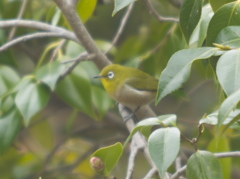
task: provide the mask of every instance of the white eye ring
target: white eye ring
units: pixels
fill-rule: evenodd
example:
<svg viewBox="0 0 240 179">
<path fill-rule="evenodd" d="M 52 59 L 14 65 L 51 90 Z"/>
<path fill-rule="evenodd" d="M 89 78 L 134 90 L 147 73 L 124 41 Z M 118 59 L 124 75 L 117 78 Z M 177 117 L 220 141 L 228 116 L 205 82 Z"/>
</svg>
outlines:
<svg viewBox="0 0 240 179">
<path fill-rule="evenodd" d="M 107 73 L 109 74 L 107 75 L 109 79 L 112 79 L 114 77 L 114 73 L 111 71 Z"/>
</svg>

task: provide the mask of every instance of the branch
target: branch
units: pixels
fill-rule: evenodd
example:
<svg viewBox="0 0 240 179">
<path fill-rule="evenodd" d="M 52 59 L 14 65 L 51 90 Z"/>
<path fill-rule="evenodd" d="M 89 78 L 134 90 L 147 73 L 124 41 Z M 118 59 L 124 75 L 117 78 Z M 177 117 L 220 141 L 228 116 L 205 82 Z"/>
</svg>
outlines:
<svg viewBox="0 0 240 179">
<path fill-rule="evenodd" d="M 39 30 L 52 32 L 59 33 L 64 37 L 67 39 L 70 39 L 74 41 L 78 41 L 78 40 L 74 34 L 74 33 L 71 32 L 63 28 L 58 27 L 47 24 L 48 23 L 39 22 L 31 20 L 7 20 L 5 21 L 0 21 L 0 29 L 10 28 L 11 27 L 15 27 L 30 28 Z"/>
<path fill-rule="evenodd" d="M 26 8 L 26 6 L 28 2 L 28 0 L 23 0 L 22 3 L 20 10 L 17 17 L 18 20 L 21 19 Z M 8 37 L 8 40 L 11 40 L 15 34 L 16 30 L 16 27 L 12 28 Z"/>
<path fill-rule="evenodd" d="M 68 22 L 73 30 L 76 36 L 86 50 L 89 54 L 94 54 L 95 56 L 95 58 L 93 60 L 97 66 L 100 70 L 111 63 L 107 58 L 100 50 L 97 46 L 92 38 L 86 29 L 82 22 L 71 3 L 69 1 L 63 0 L 54 0 L 54 1 L 61 10 L 63 14 L 66 18 Z"/>
<path fill-rule="evenodd" d="M 133 141 L 132 141 L 131 145 L 129 158 L 128 161 L 128 165 L 126 179 L 131 179 L 133 174 L 134 169 L 134 165 L 135 159 L 137 155 L 139 150 L 139 146 L 137 144 L 135 140 Z"/>
<path fill-rule="evenodd" d="M 151 15 L 152 13 L 157 19 L 157 20 L 161 22 L 166 21 L 174 22 L 178 23 L 179 21 L 179 20 L 175 18 L 165 17 L 160 16 L 158 13 L 153 7 L 150 1 L 151 0 L 145 0 L 146 5 Z"/>
<path fill-rule="evenodd" d="M 230 152 L 214 153 L 214 154 L 217 158 L 221 158 L 234 157 L 240 157 L 240 151 L 233 151 L 235 152 Z M 180 169 L 173 175 L 172 175 L 171 179 L 178 179 L 186 170 L 186 165 L 184 166 Z"/>
<path fill-rule="evenodd" d="M 153 167 L 147 174 L 143 179 L 148 179 L 153 178 L 154 175 L 158 173 L 158 172 L 157 168 Z"/>
<path fill-rule="evenodd" d="M 76 41 L 76 39 L 69 39 L 68 37 L 64 36 L 60 33 L 50 32 L 39 32 L 37 33 L 36 33 L 28 35 L 23 36 L 15 39 L 8 42 L 2 46 L 0 48 L 0 52 L 4 51 L 17 44 L 22 42 L 26 42 L 25 41 L 37 38 L 52 37 L 57 37 L 71 40 Z"/>
<path fill-rule="evenodd" d="M 131 3 L 131 5 L 129 5 L 122 19 L 121 18 L 121 22 L 117 31 L 112 42 L 112 44 L 110 48 L 105 52 L 105 54 L 109 52 L 112 48 L 114 46 L 115 46 L 125 27 L 131 13 L 134 6 L 134 3 Z"/>
</svg>

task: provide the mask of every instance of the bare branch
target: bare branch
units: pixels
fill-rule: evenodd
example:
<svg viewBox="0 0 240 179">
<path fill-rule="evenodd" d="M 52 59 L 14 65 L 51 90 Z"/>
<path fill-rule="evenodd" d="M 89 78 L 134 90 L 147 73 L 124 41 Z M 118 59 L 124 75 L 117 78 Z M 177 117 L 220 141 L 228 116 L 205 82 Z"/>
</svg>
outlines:
<svg viewBox="0 0 240 179">
<path fill-rule="evenodd" d="M 153 7 L 150 1 L 151 0 L 145 0 L 146 5 L 151 15 L 152 13 L 157 19 L 157 20 L 161 22 L 166 21 L 174 22 L 178 23 L 179 21 L 178 19 L 169 17 L 163 17 L 160 15 L 158 13 Z"/>
<path fill-rule="evenodd" d="M 139 149 L 138 144 L 137 146 L 135 139 L 133 142 L 132 140 L 131 146 L 130 153 L 128 161 L 128 165 L 126 179 L 131 179 L 133 174 L 134 168 L 135 164 L 134 166 L 136 156 L 137 156 Z"/>
<path fill-rule="evenodd" d="M 28 0 L 23 0 L 22 3 L 20 10 L 17 17 L 18 20 L 21 19 L 25 10 Z M 15 34 L 16 30 L 16 27 L 12 28 L 9 35 L 8 40 L 11 40 Z"/>
<path fill-rule="evenodd" d="M 153 176 L 157 173 L 158 173 L 157 167 L 156 169 L 155 167 L 151 169 L 143 179 L 148 179 L 153 178 Z"/>
<path fill-rule="evenodd" d="M 214 153 L 214 154 L 217 158 L 221 158 L 236 157 L 240 157 L 240 151 L 233 151 L 235 152 L 230 152 Z M 171 176 L 171 179 L 177 179 L 182 175 L 183 175 L 186 170 L 186 165 L 184 166 L 178 170 L 175 174 Z"/>
<path fill-rule="evenodd" d="M 88 32 L 82 22 L 71 3 L 68 2 L 70 1 L 62 0 L 54 0 L 54 1 L 61 10 L 65 17 L 72 28 L 75 34 L 81 43 L 89 54 L 95 54 L 96 57 L 93 60 L 97 66 L 100 70 L 111 63 L 107 58 L 100 50 L 97 46 Z"/>
<path fill-rule="evenodd" d="M 71 39 L 71 40 L 79 42 L 78 41 L 78 40 L 75 35 L 75 34 L 63 28 L 58 27 L 47 24 L 48 23 L 39 22 L 31 20 L 7 20 L 5 21 L 0 21 L 0 29 L 8 28 L 13 27 L 17 27 L 30 28 L 39 30 L 52 32 L 61 34 L 61 35 L 67 39 Z"/>
<path fill-rule="evenodd" d="M 131 13 L 134 6 L 134 3 L 130 4 L 132 5 L 129 5 L 122 19 L 121 18 L 121 22 L 117 31 L 112 42 L 112 44 L 110 48 L 105 52 L 105 54 L 109 52 L 111 50 L 113 46 L 115 46 L 125 27 Z"/>
<path fill-rule="evenodd" d="M 20 37 L 13 40 L 9 42 L 8 42 L 2 46 L 0 48 L 0 52 L 1 52 L 8 49 L 8 48 L 12 47 L 12 46 L 25 41 L 37 38 L 52 37 L 66 38 L 65 39 L 67 38 L 60 33 L 50 32 L 38 32 L 40 33 L 36 33 Z M 71 40 L 77 40 L 75 39 L 68 39 Z"/>
<path fill-rule="evenodd" d="M 63 72 L 59 79 L 59 80 L 62 79 L 67 75 L 77 66 L 79 62 L 89 60 L 94 58 L 95 56 L 95 54 L 92 54 L 88 55 L 87 52 L 83 52 L 83 53 L 79 55 L 79 56 L 72 60 L 69 60 L 61 63 L 65 64 L 63 63 L 75 62 L 64 71 L 66 72 Z"/>
</svg>

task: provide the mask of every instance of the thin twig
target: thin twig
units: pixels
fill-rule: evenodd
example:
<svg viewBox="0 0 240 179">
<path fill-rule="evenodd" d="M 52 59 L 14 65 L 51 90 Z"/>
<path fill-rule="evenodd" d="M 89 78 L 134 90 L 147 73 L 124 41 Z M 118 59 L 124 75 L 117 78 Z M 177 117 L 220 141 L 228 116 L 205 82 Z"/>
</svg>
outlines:
<svg viewBox="0 0 240 179">
<path fill-rule="evenodd" d="M 124 15 L 121 20 L 119 27 L 115 35 L 113 40 L 112 41 L 111 47 L 105 52 L 103 53 L 107 54 L 116 44 L 119 39 L 119 38 L 121 35 L 126 25 L 130 15 L 134 6 L 134 3 L 130 4 L 132 5 L 129 5 Z"/>
<path fill-rule="evenodd" d="M 133 141 L 132 141 L 130 149 L 130 153 L 128 161 L 128 165 L 126 179 L 131 179 L 133 174 L 134 168 L 135 164 L 134 166 L 136 156 L 137 156 L 139 149 L 138 145 L 137 145 L 135 140 Z"/>
<path fill-rule="evenodd" d="M 60 48 L 61 49 L 63 47 L 66 42 L 66 39 L 64 39 L 60 41 L 59 45 L 55 48 L 49 61 L 52 62 L 56 56 Z"/>
<path fill-rule="evenodd" d="M 83 53 L 79 55 L 79 56 L 72 60 L 69 60 L 61 63 L 65 64 L 63 63 L 75 62 L 65 70 L 60 77 L 59 80 L 62 79 L 67 75 L 77 66 L 79 62 L 89 60 L 94 58 L 95 56 L 95 54 L 92 54 L 88 55 L 87 52 L 83 52 Z"/>
<path fill-rule="evenodd" d="M 71 40 L 79 42 L 74 33 L 71 32 L 63 28 L 62 28 L 47 24 L 48 23 L 39 22 L 31 20 L 3 20 L 5 21 L 0 21 L 0 29 L 10 28 L 11 27 L 16 27 L 29 28 L 34 29 L 51 32 L 58 33 L 59 33 L 66 39 L 71 39 Z"/>
<path fill-rule="evenodd" d="M 8 42 L 2 46 L 0 48 L 0 52 L 4 51 L 17 44 L 21 42 L 25 42 L 25 41 L 37 38 L 52 37 L 66 38 L 68 38 L 64 36 L 60 33 L 50 32 L 39 32 L 37 33 L 36 33 L 28 35 L 23 36 L 15 39 Z M 77 40 L 75 39 L 69 39 L 72 40 Z"/>
<path fill-rule="evenodd" d="M 214 153 L 214 154 L 217 158 L 221 158 L 236 157 L 240 157 L 240 151 L 233 151 L 235 152 L 230 152 Z M 187 166 L 186 165 L 184 166 L 176 172 L 176 173 L 171 176 L 171 179 L 177 179 L 182 175 L 183 175 L 186 170 Z"/>
<path fill-rule="evenodd" d="M 107 58 L 101 51 L 97 46 L 96 44 L 85 27 L 75 10 L 75 9 L 70 2 L 71 1 L 61 0 L 54 0 L 54 1 L 61 10 L 63 14 L 66 18 L 68 22 L 75 34 L 78 39 L 89 54 L 95 54 L 95 58 L 93 60 L 96 65 L 100 70 L 111 63 Z"/>
<path fill-rule="evenodd" d="M 145 0 L 146 5 L 151 15 L 152 13 L 157 19 L 157 20 L 161 22 L 166 21 L 174 22 L 178 23 L 179 21 L 178 19 L 169 17 L 163 17 L 160 15 L 158 13 L 153 7 L 150 1 L 151 0 Z"/>
<path fill-rule="evenodd" d="M 158 173 L 158 172 L 157 168 L 153 167 L 153 169 L 152 167 L 150 171 L 149 169 L 149 171 L 145 177 L 142 179 L 149 179 L 154 178 L 152 177 Z"/>
<path fill-rule="evenodd" d="M 23 0 L 22 3 L 20 10 L 17 17 L 18 20 L 21 19 L 24 13 L 28 0 Z M 16 30 L 16 27 L 13 27 L 10 32 L 10 33 L 8 37 L 8 41 L 12 39 L 15 34 Z"/>
</svg>

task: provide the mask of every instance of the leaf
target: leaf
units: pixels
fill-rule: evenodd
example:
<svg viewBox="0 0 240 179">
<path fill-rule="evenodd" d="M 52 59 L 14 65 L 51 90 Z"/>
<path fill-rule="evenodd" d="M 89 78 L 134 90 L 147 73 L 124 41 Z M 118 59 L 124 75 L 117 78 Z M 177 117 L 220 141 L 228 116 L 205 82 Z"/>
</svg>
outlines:
<svg viewBox="0 0 240 179">
<path fill-rule="evenodd" d="M 237 90 L 240 89 L 240 49 L 235 49 L 227 52 L 220 57 L 217 63 L 216 71 L 218 79 L 224 91 L 228 96 L 230 95 Z"/>
<path fill-rule="evenodd" d="M 154 131 L 150 136 L 148 142 L 150 156 L 153 161 L 157 167 L 160 174 L 161 178 L 164 178 L 165 173 L 168 168 L 176 158 L 180 148 L 180 133 L 179 129 L 175 127 L 170 127 L 172 128 L 161 128 L 157 130 Z"/>
<path fill-rule="evenodd" d="M 17 106 L 17 107 L 24 118 L 24 122 L 26 126 L 28 125 L 32 117 L 42 109 L 45 107 L 48 102 L 49 98 L 49 92 L 45 85 L 44 85 L 40 83 L 33 82 L 31 83 L 27 83 L 27 85 L 22 87 L 17 93 L 16 95 L 15 102 Z"/>
<path fill-rule="evenodd" d="M 129 5 L 135 1 L 136 0 L 115 0 L 114 3 L 115 1 L 114 5 L 114 9 L 112 15 L 113 16 L 119 11 L 125 7 Z"/>
<path fill-rule="evenodd" d="M 224 129 L 223 130 L 227 127 L 229 127 L 233 129 L 237 129 L 240 130 L 240 127 L 236 120 L 237 120 L 236 118 L 238 117 L 240 113 L 240 109 L 235 109 L 235 110 L 230 112 L 226 119 L 223 121 L 223 125 L 225 125 Z M 199 124 L 206 123 L 206 124 L 215 125 L 218 123 L 218 111 L 216 111 L 208 115 L 204 118 L 202 118 L 199 122 Z"/>
<path fill-rule="evenodd" d="M 85 71 L 82 67 L 78 65 L 78 66 L 74 68 L 73 72 L 58 83 L 57 86 L 56 91 L 59 97 L 69 105 L 77 109 L 82 111 L 90 116 L 90 117 L 95 118 L 96 116 L 94 110 L 93 110 L 91 86 L 89 80 L 88 76 Z"/>
<path fill-rule="evenodd" d="M 104 163 L 105 168 L 104 170 L 104 174 L 108 177 L 111 171 L 114 167 L 118 161 L 121 156 L 123 151 L 123 147 L 122 146 L 119 142 L 115 144 L 110 146 L 99 149 L 92 154 L 92 157 L 99 157 Z"/>
<path fill-rule="evenodd" d="M 65 71 L 66 67 L 66 66 L 62 64 L 58 61 L 53 61 L 55 62 L 49 63 L 39 68 L 36 73 L 36 77 L 39 81 L 40 80 L 48 85 L 52 91 L 54 90 L 57 82 L 62 73 Z"/>
<path fill-rule="evenodd" d="M 104 90 L 101 88 L 94 86 L 92 86 L 92 97 L 94 105 L 96 108 L 98 112 L 100 120 L 102 118 L 109 109 L 113 103 L 113 102 L 109 97 L 105 90 Z"/>
<path fill-rule="evenodd" d="M 194 30 L 189 41 L 189 46 L 194 47 L 201 47 L 206 37 L 207 31 L 208 26 L 211 19 L 214 14 L 212 10 L 210 5 L 208 4 L 206 4 L 202 9 L 201 17 L 198 24 Z"/>
<path fill-rule="evenodd" d="M 203 47 L 202 48 L 188 49 L 182 50 L 175 53 L 170 59 L 166 67 L 163 71 L 160 77 L 156 101 L 156 104 L 164 97 L 174 91 L 181 87 L 181 85 L 185 82 L 186 82 L 190 75 L 191 67 L 192 64 L 195 60 L 204 59 L 208 58 L 212 56 L 217 52 L 217 48 Z"/>
<path fill-rule="evenodd" d="M 175 125 L 176 123 L 176 115 L 172 114 L 168 114 L 170 115 L 163 115 L 156 118 L 157 117 L 154 117 L 142 120 L 138 123 L 137 123 L 135 127 L 131 132 L 124 144 L 124 149 L 125 147 L 130 140 L 134 134 L 140 130 L 144 130 L 144 128 L 146 128 L 158 125 L 173 125 L 171 124 Z"/>
<path fill-rule="evenodd" d="M 97 0 L 81 0 L 79 1 L 78 2 L 76 8 L 76 10 L 78 14 L 81 18 L 82 21 L 85 22 L 89 19 L 94 11 L 95 8 L 97 3 Z"/>
<path fill-rule="evenodd" d="M 223 178 L 222 174 L 221 167 L 217 158 L 211 153 L 207 151 L 198 151 L 192 155 L 189 159 L 187 163 L 187 167 L 186 172 L 187 178 L 193 179 L 191 178 L 198 179 L 212 179 L 214 178 L 221 179 Z"/>
<path fill-rule="evenodd" d="M 215 13 L 221 6 L 223 6 L 225 4 L 229 3 L 233 1 L 236 1 L 234 0 L 209 0 L 211 6 Z"/>
<path fill-rule="evenodd" d="M 187 42 L 188 43 L 192 33 L 197 25 L 201 16 L 201 15 L 203 0 L 184 0 L 183 3 L 181 7 L 180 14 L 180 25 L 183 33 Z"/>
<path fill-rule="evenodd" d="M 232 110 L 234 110 L 235 106 L 239 103 L 240 99 L 240 89 L 238 90 L 232 94 L 227 98 L 224 101 L 221 105 L 219 110 L 218 119 L 218 129 L 221 126 L 229 115 Z"/>
<path fill-rule="evenodd" d="M 216 153 L 217 152 L 222 152 L 229 151 L 231 150 L 229 146 L 229 140 L 224 136 L 219 137 L 221 138 L 214 137 L 210 142 L 207 148 L 208 150 L 208 151 Z M 223 174 L 224 177 L 222 178 L 231 178 L 231 159 L 230 157 L 228 158 L 224 158 L 218 159 L 221 166 L 221 167 Z"/>
<path fill-rule="evenodd" d="M 0 154 L 2 154 L 9 146 L 17 134 L 19 130 L 21 122 L 21 119 L 19 114 L 15 107 L 14 109 L 10 111 L 6 114 L 0 117 Z"/>
<path fill-rule="evenodd" d="M 240 27 L 238 26 L 229 26 L 227 27 L 226 27 L 221 30 L 216 38 L 216 43 L 221 44 L 227 46 L 229 46 L 231 48 L 239 48 L 240 46 Z"/>
<path fill-rule="evenodd" d="M 206 42 L 207 40 L 207 45 L 210 46 L 215 42 L 217 36 L 222 29 L 228 26 L 240 25 L 240 1 L 236 1 L 231 3 L 226 4 L 223 6 L 215 13 L 210 22 L 208 28 Z"/>
<path fill-rule="evenodd" d="M 20 79 L 17 73 L 12 69 L 6 66 L 2 65 L 0 65 L 0 96 L 9 90 L 17 84 L 17 83 Z"/>
</svg>

